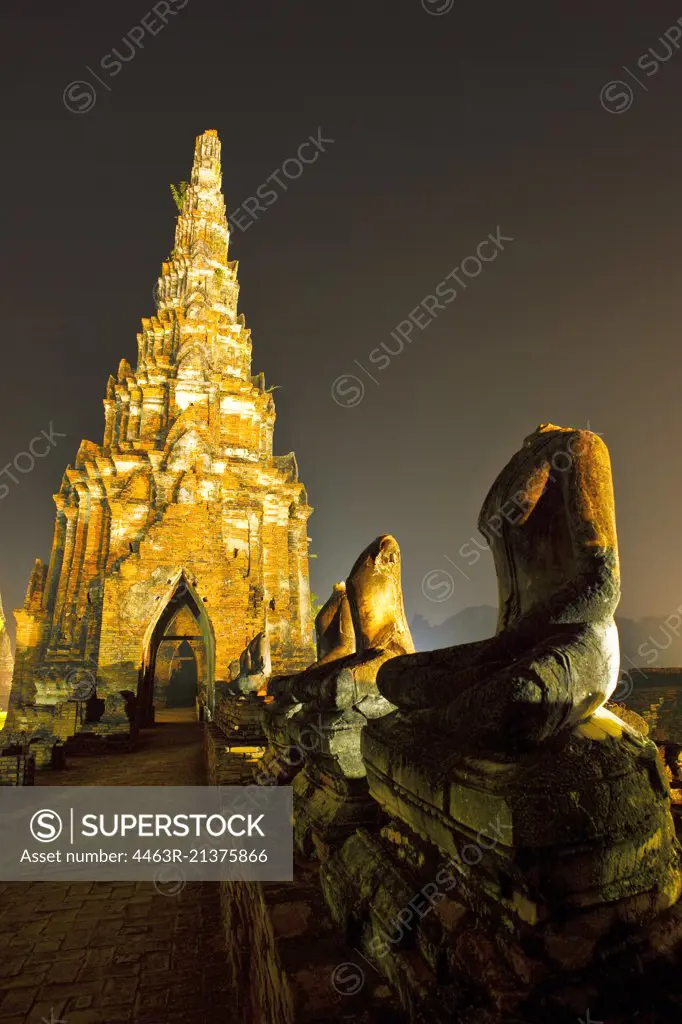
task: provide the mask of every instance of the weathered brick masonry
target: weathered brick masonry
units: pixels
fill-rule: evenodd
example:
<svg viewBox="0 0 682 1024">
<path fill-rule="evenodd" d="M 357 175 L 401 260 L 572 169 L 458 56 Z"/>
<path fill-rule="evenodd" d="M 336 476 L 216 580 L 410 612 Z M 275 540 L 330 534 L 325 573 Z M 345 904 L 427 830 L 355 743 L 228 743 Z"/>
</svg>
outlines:
<svg viewBox="0 0 682 1024">
<path fill-rule="evenodd" d="M 0 713 L 6 710 L 8 703 L 14 664 L 14 659 L 10 640 L 7 629 L 5 616 L 1 600 L 0 601 Z"/>
<path fill-rule="evenodd" d="M 49 564 L 36 561 L 23 608 L 17 611 L 17 650 L 5 744 L 22 732 L 44 732 L 39 758 L 44 761 L 55 737 L 64 739 L 79 731 L 106 738 L 127 733 L 129 727 L 122 690 L 136 696 L 143 722 L 151 720 L 155 681 L 167 684 L 172 656 L 163 636 L 176 636 L 178 615 L 190 613 L 189 642 L 197 658 L 200 702 L 212 712 L 216 683 L 229 679 L 229 667 L 256 633 L 267 631 L 275 672 L 297 670 L 312 661 L 307 522 L 311 512 L 293 455 L 273 456 L 274 400 L 261 375 L 251 376 L 251 339 L 242 314 L 237 314 L 237 263 L 228 259 L 229 234 L 221 188 L 220 143 L 215 130 L 198 136 L 190 183 L 180 192 L 175 244 L 155 287 L 157 313 L 141 322 L 136 369 L 124 358 L 106 386 L 104 439 L 100 445 L 84 440 L 55 497 L 57 512 Z"/>
<path fill-rule="evenodd" d="M 320 864 L 295 856 L 295 879 L 291 882 L 252 883 L 220 881 L 221 903 L 227 955 L 226 975 L 234 986 L 233 1019 L 249 1024 L 327 1024 L 352 1020 L 360 1024 L 407 1024 L 382 976 L 333 925 L 319 882 Z M 217 786 L 253 785 L 258 775 L 258 752 L 236 752 L 220 729 L 213 724 L 206 726 L 204 738 L 208 780 Z"/>
</svg>

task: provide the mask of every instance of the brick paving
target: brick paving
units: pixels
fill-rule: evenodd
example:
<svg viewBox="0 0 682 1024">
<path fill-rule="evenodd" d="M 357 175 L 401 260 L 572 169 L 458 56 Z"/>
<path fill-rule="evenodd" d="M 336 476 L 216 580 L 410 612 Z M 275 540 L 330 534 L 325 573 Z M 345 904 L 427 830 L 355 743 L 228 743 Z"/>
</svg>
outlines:
<svg viewBox="0 0 682 1024">
<path fill-rule="evenodd" d="M 150 882 L 67 883 L 0 883 L 0 1024 L 180 1024 L 230 1024 L 235 994 L 227 979 L 227 962 L 221 922 L 218 883 L 189 883 L 177 893 L 167 895 Z M 201 727 L 181 713 L 167 712 L 158 727 L 143 733 L 140 748 L 131 754 L 74 759 L 65 771 L 38 773 L 38 785 L 205 785 Z"/>
</svg>

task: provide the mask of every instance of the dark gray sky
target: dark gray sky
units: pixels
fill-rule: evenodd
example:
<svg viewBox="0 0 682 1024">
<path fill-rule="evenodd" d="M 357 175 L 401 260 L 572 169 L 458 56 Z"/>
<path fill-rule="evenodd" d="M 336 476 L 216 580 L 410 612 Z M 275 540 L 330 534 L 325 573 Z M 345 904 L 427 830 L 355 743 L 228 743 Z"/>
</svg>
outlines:
<svg viewBox="0 0 682 1024">
<path fill-rule="evenodd" d="M 167 186 L 188 176 L 196 133 L 214 127 L 221 133 L 227 208 L 237 207 L 318 129 L 335 142 L 246 231 L 233 233 L 231 256 L 240 260 L 241 307 L 254 334 L 254 364 L 278 390 L 277 451 L 295 450 L 315 513 L 311 521 L 313 587 L 323 598 L 377 533 L 394 532 L 403 549 L 406 608 L 438 622 L 471 605 L 495 603 L 495 579 L 487 553 L 472 567 L 458 550 L 475 536 L 479 506 L 499 469 L 539 421 L 587 427 L 603 432 L 613 458 L 623 576 L 622 615 L 668 615 L 682 603 L 679 458 L 682 295 L 680 287 L 682 50 L 659 62 L 669 50 L 659 39 L 682 15 L 677 3 L 474 0 L 434 0 L 348 0 L 344 4 L 267 0 L 188 0 L 161 31 L 151 15 L 135 56 L 111 76 L 114 47 L 129 57 L 124 38 L 154 6 L 149 0 L 123 0 L 110 4 L 5 0 L 3 67 L 3 347 L 1 468 L 51 423 L 67 436 L 0 503 L 0 587 L 7 612 L 21 603 L 34 557 L 49 555 L 54 507 L 51 498 L 82 437 L 101 441 L 105 381 L 123 356 L 134 362 L 139 318 L 153 313 L 152 286 L 172 244 L 174 209 Z M 402 320 L 497 227 L 514 239 L 445 309 L 381 370 L 369 358 Z M 83 114 L 65 109 L 64 89 L 80 79 L 94 83 L 94 106 Z M 335 403 L 331 385 L 347 373 L 363 379 L 365 396 L 351 408 Z M 631 98 L 617 85 L 603 97 L 619 114 L 603 109 L 600 90 L 614 78 L 631 83 Z"/>
</svg>

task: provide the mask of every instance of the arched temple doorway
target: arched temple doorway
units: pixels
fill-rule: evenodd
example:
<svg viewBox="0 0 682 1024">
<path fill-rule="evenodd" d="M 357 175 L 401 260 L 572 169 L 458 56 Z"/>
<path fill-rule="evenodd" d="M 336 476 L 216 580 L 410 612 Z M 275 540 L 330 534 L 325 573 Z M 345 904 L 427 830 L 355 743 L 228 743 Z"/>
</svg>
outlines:
<svg viewBox="0 0 682 1024">
<path fill-rule="evenodd" d="M 212 626 L 204 605 L 186 575 L 181 572 L 171 584 L 161 603 L 159 611 L 145 635 L 143 659 L 138 688 L 139 725 L 144 728 L 153 724 L 155 708 L 193 707 L 197 699 L 213 711 L 215 639 Z"/>
<path fill-rule="evenodd" d="M 167 679 L 160 675 L 158 662 L 155 676 L 154 707 L 185 707 L 194 706 L 198 693 L 198 671 L 197 658 L 190 640 L 203 646 L 203 641 L 200 636 L 184 637 L 178 644 L 176 635 L 169 640 L 165 635 L 162 644 L 173 644 L 174 650 L 170 665 L 170 673 Z"/>
</svg>

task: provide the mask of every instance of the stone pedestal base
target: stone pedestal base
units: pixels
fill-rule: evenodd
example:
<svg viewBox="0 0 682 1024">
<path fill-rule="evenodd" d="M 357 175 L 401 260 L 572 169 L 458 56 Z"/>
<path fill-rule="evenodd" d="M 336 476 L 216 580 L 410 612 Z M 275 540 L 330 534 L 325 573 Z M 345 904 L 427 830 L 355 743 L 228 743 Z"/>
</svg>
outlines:
<svg viewBox="0 0 682 1024">
<path fill-rule="evenodd" d="M 536 923 L 551 915 L 558 906 L 584 907 L 660 889 L 664 906 L 676 901 L 680 893 L 679 852 L 670 811 L 669 790 L 655 746 L 608 712 L 602 710 L 558 744 L 514 764 L 466 760 L 449 751 L 447 739 L 435 735 L 427 745 L 408 720 L 395 715 L 369 724 L 362 738 L 370 792 L 385 810 L 452 859 L 462 872 L 461 886 L 474 891 L 491 889 L 513 915 Z M 489 871 L 468 867 L 462 857 L 462 847 L 473 842 L 480 847 Z M 676 883 L 671 890 L 666 872 L 671 864 Z"/>
<path fill-rule="evenodd" d="M 78 727 L 74 735 L 67 740 L 66 745 L 67 758 L 71 756 L 108 754 L 114 752 L 129 752 L 135 748 L 140 729 L 136 722 L 131 723 L 126 710 L 126 702 L 120 694 L 107 694 L 104 712 L 98 722 L 84 723 Z"/>
<path fill-rule="evenodd" d="M 296 759 L 296 752 L 283 748 L 275 748 L 270 741 L 259 764 L 255 779 L 258 785 L 271 785 L 286 786 L 290 785 L 304 763 L 302 758 Z"/>
<path fill-rule="evenodd" d="M 352 708 L 322 711 L 310 705 L 303 705 L 302 709 L 288 719 L 287 728 L 291 745 L 302 752 L 307 763 L 312 763 L 323 771 L 339 775 L 346 779 L 364 779 L 366 772 L 361 753 L 360 739 L 362 730 L 367 722 L 367 717 Z"/>
<path fill-rule="evenodd" d="M 362 738 L 370 791 L 390 819 L 389 824 L 351 836 L 323 865 L 321 875 L 326 899 L 335 920 L 394 987 L 412 1018 L 449 1023 L 470 1006 L 488 1010 L 495 1020 L 527 1020 L 570 1006 L 573 1021 L 590 1009 L 593 1019 L 621 1020 L 613 1013 L 620 976 L 636 973 L 639 956 L 672 981 L 670 951 L 682 949 L 682 923 L 680 850 L 675 838 L 665 779 L 653 745 L 606 712 L 600 712 L 555 748 L 513 764 L 465 761 L 448 750 L 446 739 L 417 737 L 412 724 L 396 715 L 368 724 Z M 600 976 L 609 972 L 613 963 L 612 1005 L 598 1014 Z M 571 991 L 588 1000 L 578 1007 L 570 1005 Z"/>
<path fill-rule="evenodd" d="M 301 709 L 302 705 L 286 700 L 275 700 L 262 706 L 261 721 L 268 745 L 260 767 L 262 774 L 261 783 L 266 784 L 289 785 L 302 767 L 304 762 L 304 753 L 293 745 L 289 730 L 289 721 Z"/>
<path fill-rule="evenodd" d="M 480 903 L 474 909 L 460 893 L 458 876 L 433 847 L 424 844 L 405 827 L 393 821 L 379 831 L 359 831 L 321 865 L 321 880 L 325 901 L 337 926 L 387 981 L 410 1020 L 438 1024 L 546 1024 L 575 1024 L 590 1008 L 592 1020 L 614 1024 L 631 1024 L 637 1013 L 661 1007 L 660 1021 L 682 1019 L 682 979 L 678 968 L 682 939 L 682 903 L 655 914 L 646 898 L 632 897 L 615 908 L 603 904 L 536 926 L 518 920 L 512 929 L 493 903 Z"/>
<path fill-rule="evenodd" d="M 333 849 L 339 846 L 360 827 L 372 827 L 378 822 L 380 809 L 370 796 L 365 778 L 349 779 L 339 774 L 324 771 L 309 762 L 292 782 L 294 813 L 294 845 L 306 858 L 315 855 L 321 860 L 326 860 Z"/>
<path fill-rule="evenodd" d="M 323 859 L 329 849 L 341 843 L 359 827 L 371 826 L 377 821 L 379 808 L 369 795 L 360 749 L 360 735 L 367 718 L 351 708 L 333 711 L 323 711 L 305 704 L 302 709 L 287 720 L 287 732 L 291 745 L 289 756 L 300 754 L 305 760 L 305 769 L 295 776 L 292 785 L 294 793 L 294 841 L 299 851 L 308 857 L 314 852 Z"/>
</svg>

